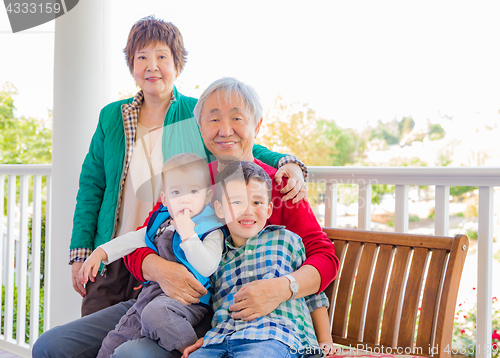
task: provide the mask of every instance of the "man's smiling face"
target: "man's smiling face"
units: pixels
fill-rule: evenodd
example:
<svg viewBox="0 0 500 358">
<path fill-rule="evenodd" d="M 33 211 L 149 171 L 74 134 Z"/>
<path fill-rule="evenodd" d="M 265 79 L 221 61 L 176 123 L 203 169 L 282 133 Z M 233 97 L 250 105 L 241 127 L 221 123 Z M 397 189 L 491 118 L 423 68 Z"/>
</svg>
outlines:
<svg viewBox="0 0 500 358">
<path fill-rule="evenodd" d="M 223 156 L 228 156 L 235 157 L 240 160 L 253 161 L 253 156 L 252 151 L 255 139 L 260 128 L 261 120 L 257 126 L 253 115 L 239 95 L 234 93 L 228 98 L 224 92 L 216 91 L 206 99 L 201 112 L 200 128 L 203 139 L 206 146 L 216 157 Z"/>
</svg>

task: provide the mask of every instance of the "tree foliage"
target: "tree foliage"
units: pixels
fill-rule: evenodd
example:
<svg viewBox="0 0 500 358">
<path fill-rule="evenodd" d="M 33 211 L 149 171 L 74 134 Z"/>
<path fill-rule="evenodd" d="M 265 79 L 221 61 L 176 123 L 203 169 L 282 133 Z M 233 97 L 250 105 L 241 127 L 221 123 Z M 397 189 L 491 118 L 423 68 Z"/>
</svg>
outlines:
<svg viewBox="0 0 500 358">
<path fill-rule="evenodd" d="M 32 118 L 20 117 L 16 118 L 14 115 L 15 106 L 12 96 L 18 94 L 14 86 L 10 84 L 5 84 L 0 92 L 0 164 L 42 164 L 51 162 L 52 152 L 52 130 L 38 119 Z"/>
<path fill-rule="evenodd" d="M 385 123 L 380 120 L 378 120 L 376 127 L 369 130 L 369 140 L 379 139 L 385 141 L 386 145 L 391 145 L 398 144 L 401 138 L 399 122 L 395 119 L 391 121 L 386 123 Z"/>
<path fill-rule="evenodd" d="M 434 124 L 430 123 L 428 124 L 429 138 L 431 140 L 436 140 L 441 139 L 445 137 L 445 131 L 440 124 Z"/>
<path fill-rule="evenodd" d="M 340 129 L 334 121 L 330 121 L 319 118 L 314 110 L 303 104 L 290 103 L 278 98 L 273 109 L 268 112 L 265 116 L 261 133 L 257 138 L 258 142 L 273 150 L 291 154 L 298 157 L 308 165 L 313 166 L 340 166 L 355 163 L 359 156 L 363 154 L 365 147 L 364 141 L 353 129 Z"/>
</svg>

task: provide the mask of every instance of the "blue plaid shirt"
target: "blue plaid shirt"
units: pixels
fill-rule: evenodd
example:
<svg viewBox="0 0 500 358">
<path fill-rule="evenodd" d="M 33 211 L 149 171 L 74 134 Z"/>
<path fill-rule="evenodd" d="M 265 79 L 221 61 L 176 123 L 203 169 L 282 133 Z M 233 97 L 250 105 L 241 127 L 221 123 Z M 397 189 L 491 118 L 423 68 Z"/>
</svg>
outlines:
<svg viewBox="0 0 500 358">
<path fill-rule="evenodd" d="M 256 280 L 280 277 L 292 273 L 297 270 L 306 259 L 304 246 L 300 237 L 281 226 L 271 225 L 265 228 L 257 235 L 247 240 L 246 244 L 239 247 L 234 247 L 230 235 L 226 240 L 226 249 L 218 269 L 211 277 L 212 287 L 214 316 L 212 322 L 213 328 L 205 335 L 204 346 L 222 343 L 228 334 L 230 339 L 238 339 L 261 340 L 275 339 L 296 350 L 305 349 L 309 351 L 318 346 L 309 312 L 319 307 L 328 306 L 328 299 L 324 293 L 309 296 L 284 302 L 269 314 L 251 321 L 235 320 L 231 318 L 229 308 L 234 303 L 234 295 L 245 285 Z"/>
</svg>

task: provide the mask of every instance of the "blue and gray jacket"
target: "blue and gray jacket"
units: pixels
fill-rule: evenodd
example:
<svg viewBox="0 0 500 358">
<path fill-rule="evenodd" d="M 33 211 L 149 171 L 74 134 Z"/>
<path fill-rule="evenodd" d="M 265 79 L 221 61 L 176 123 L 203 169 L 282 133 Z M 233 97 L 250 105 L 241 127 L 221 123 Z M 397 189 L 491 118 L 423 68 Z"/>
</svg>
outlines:
<svg viewBox="0 0 500 358">
<path fill-rule="evenodd" d="M 192 218 L 192 219 L 195 224 L 194 232 L 197 234 L 202 242 L 206 236 L 214 230 L 221 229 L 222 225 L 218 220 L 213 209 L 208 205 L 201 213 Z M 145 239 L 147 246 L 158 253 L 158 250 L 154 244 L 154 240 L 158 229 L 162 223 L 166 221 L 170 216 L 167 207 L 160 205 L 159 209 L 152 214 L 148 222 Z M 210 278 L 201 275 L 188 261 L 183 250 L 180 247 L 182 240 L 179 234 L 175 231 L 172 241 L 172 249 L 177 260 L 186 267 L 207 290 L 210 286 Z M 207 305 L 210 305 L 210 293 L 208 293 L 200 299 L 200 302 Z"/>
</svg>

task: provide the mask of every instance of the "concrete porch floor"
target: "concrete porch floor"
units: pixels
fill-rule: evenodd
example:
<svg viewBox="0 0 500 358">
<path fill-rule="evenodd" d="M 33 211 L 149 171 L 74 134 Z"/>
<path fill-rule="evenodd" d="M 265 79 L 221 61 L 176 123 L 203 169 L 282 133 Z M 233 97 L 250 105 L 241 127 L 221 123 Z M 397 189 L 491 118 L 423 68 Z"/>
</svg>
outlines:
<svg viewBox="0 0 500 358">
<path fill-rule="evenodd" d="M 20 358 L 20 357 L 12 353 L 4 351 L 0 349 L 0 358 Z"/>
</svg>

